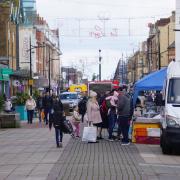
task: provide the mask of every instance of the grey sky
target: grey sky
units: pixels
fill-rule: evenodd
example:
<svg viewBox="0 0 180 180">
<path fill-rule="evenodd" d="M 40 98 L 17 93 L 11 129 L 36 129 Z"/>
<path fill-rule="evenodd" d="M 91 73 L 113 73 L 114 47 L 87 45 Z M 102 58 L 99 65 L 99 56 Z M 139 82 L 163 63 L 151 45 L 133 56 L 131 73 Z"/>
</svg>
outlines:
<svg viewBox="0 0 180 180">
<path fill-rule="evenodd" d="M 114 72 L 118 61 L 123 55 L 125 57 L 132 54 L 133 50 L 139 49 L 139 43 L 147 39 L 148 33 L 148 23 L 152 22 L 154 23 L 157 19 L 170 16 L 172 10 L 175 10 L 175 0 L 125 0 L 127 1 L 119 0 L 61 0 L 37 0 L 37 7 L 39 14 L 47 20 L 51 27 L 59 27 L 60 31 L 60 39 L 61 49 L 63 53 L 62 57 L 63 65 L 73 65 L 82 70 L 79 61 L 84 62 L 88 68 L 86 69 L 85 73 L 91 77 L 92 72 L 98 73 L 98 49 L 102 49 L 102 75 L 103 79 L 110 78 Z M 105 32 L 105 37 L 99 38 L 99 30 L 101 35 Z M 98 37 L 95 35 L 98 31 Z"/>
</svg>

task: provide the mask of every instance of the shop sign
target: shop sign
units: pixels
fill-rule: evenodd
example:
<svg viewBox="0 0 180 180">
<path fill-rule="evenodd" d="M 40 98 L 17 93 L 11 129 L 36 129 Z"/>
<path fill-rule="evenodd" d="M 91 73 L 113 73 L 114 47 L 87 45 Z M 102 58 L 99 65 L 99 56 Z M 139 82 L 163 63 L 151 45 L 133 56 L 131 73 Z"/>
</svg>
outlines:
<svg viewBox="0 0 180 180">
<path fill-rule="evenodd" d="M 9 74 L 2 74 L 3 80 L 4 80 L 8 81 L 9 79 Z"/>
<path fill-rule="evenodd" d="M 12 74 L 13 74 L 13 70 L 8 68 L 3 68 L 1 69 L 0 70 L 0 80 L 9 81 L 9 75 Z"/>
<path fill-rule="evenodd" d="M 29 81 L 29 85 L 33 85 L 34 83 L 33 84 L 33 79 L 30 79 Z"/>
<path fill-rule="evenodd" d="M 12 69 L 7 68 L 3 68 L 2 70 L 2 74 L 6 74 L 9 75 L 13 74 L 13 73 Z"/>
</svg>

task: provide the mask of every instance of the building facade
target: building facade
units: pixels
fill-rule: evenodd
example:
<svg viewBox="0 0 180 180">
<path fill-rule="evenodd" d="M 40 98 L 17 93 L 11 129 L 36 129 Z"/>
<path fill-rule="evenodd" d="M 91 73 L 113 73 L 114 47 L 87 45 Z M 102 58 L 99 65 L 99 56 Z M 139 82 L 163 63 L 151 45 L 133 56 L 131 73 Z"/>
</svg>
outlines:
<svg viewBox="0 0 180 180">
<path fill-rule="evenodd" d="M 167 67 L 169 63 L 172 59 L 172 55 L 176 52 L 172 52 L 176 50 L 172 48 L 171 47 L 171 46 L 175 40 L 175 31 L 174 33 L 175 25 L 175 12 L 173 11 L 171 16 L 167 18 L 163 18 L 159 20 L 154 24 L 149 24 L 149 36 L 147 40 L 147 56 L 149 63 L 149 71 L 152 72 L 162 68 L 163 67 Z"/>
<path fill-rule="evenodd" d="M 60 67 L 60 57 L 61 53 L 59 43 L 59 29 L 51 30 L 48 25 L 36 12 L 36 0 L 16 0 L 14 4 L 13 1 L 0 1 L 0 93 L 2 94 L 6 92 L 7 96 L 16 95 L 17 92 L 28 92 L 32 82 L 33 82 L 33 89 L 44 88 L 45 91 L 49 86 L 49 81 L 50 83 L 51 89 L 57 91 L 59 87 L 61 74 Z"/>
<path fill-rule="evenodd" d="M 19 4 L 17 0 L 14 4 L 13 1 L 0 1 L 0 94 L 5 94 L 8 98 L 11 94 L 11 77 L 10 77 L 17 68 L 17 50 L 16 52 L 17 46 L 16 48 L 17 42 L 17 25 L 20 19 L 20 11 L 18 11 L 19 7 Z"/>
</svg>

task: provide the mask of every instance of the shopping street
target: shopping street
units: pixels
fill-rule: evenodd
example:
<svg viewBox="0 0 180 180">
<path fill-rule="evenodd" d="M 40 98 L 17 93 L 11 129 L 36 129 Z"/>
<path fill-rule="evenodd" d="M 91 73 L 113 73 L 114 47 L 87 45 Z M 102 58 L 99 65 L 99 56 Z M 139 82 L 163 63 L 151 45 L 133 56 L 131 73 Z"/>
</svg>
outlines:
<svg viewBox="0 0 180 180">
<path fill-rule="evenodd" d="M 120 180 L 133 179 L 154 180 L 158 179 L 167 180 L 180 180 L 180 158 L 179 154 L 170 156 L 164 155 L 163 156 L 159 145 L 132 144 L 128 146 L 121 146 L 119 141 L 111 142 L 102 139 L 99 143 L 87 143 L 81 142 L 81 139 L 74 139 L 67 135 L 64 136 L 63 144 L 63 148 L 56 148 L 54 137 L 54 128 L 51 132 L 47 127 L 39 127 L 37 123 L 30 125 L 23 123 L 22 128 L 18 129 L 6 129 L 0 131 L 0 180 L 53 180 L 57 179 L 64 180 L 68 180 L 72 179 L 77 180 L 89 180 L 108 179 L 106 180 L 115 179 Z"/>
</svg>

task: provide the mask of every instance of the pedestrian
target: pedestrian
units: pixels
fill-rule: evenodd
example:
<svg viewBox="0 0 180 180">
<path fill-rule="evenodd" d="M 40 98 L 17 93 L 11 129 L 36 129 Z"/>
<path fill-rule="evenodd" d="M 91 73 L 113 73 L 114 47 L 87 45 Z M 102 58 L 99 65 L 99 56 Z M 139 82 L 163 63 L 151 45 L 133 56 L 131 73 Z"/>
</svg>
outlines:
<svg viewBox="0 0 180 180">
<path fill-rule="evenodd" d="M 109 127 L 108 122 L 108 110 L 106 102 L 106 97 L 108 97 L 109 93 L 109 91 L 108 91 L 103 95 L 102 96 L 99 101 L 100 111 L 101 116 L 102 120 L 102 128 L 103 128 L 107 129 L 107 132 L 109 132 L 108 129 Z"/>
<path fill-rule="evenodd" d="M 11 112 L 12 112 L 12 103 L 11 102 L 7 97 L 4 103 L 4 111 L 8 113 Z"/>
<path fill-rule="evenodd" d="M 42 119 L 43 107 L 43 96 L 41 92 L 40 96 L 38 96 L 36 104 L 37 104 L 38 115 L 39 117 L 39 123 L 41 124 L 42 123 Z"/>
<path fill-rule="evenodd" d="M 46 126 L 48 124 L 49 120 L 50 113 L 52 105 L 52 98 L 48 92 L 47 92 L 43 98 L 42 100 L 44 115 L 44 119 L 46 123 Z"/>
<path fill-rule="evenodd" d="M 87 102 L 87 98 L 85 95 L 82 100 L 78 103 L 79 113 L 82 117 L 82 120 L 81 120 L 83 124 L 84 120 L 84 116 L 87 110 L 87 105 L 86 107 Z"/>
<path fill-rule="evenodd" d="M 118 114 L 118 126 L 119 124 L 118 132 L 118 136 L 120 136 L 121 131 L 123 136 L 122 143 L 120 144 L 124 145 L 128 145 L 130 144 L 129 141 L 128 134 L 129 128 L 131 117 L 130 118 L 131 114 L 131 101 L 130 96 L 127 96 L 125 92 L 123 92 L 122 88 L 119 88 L 119 93 L 117 106 Z"/>
<path fill-rule="evenodd" d="M 161 92 L 159 91 L 157 91 L 155 95 L 155 100 L 154 100 L 157 108 L 157 112 L 160 113 L 162 111 L 163 101 L 163 96 Z"/>
<path fill-rule="evenodd" d="M 51 118 L 49 120 L 49 127 L 50 131 L 52 129 L 52 125 L 54 126 L 55 130 L 55 136 L 57 148 L 62 148 L 63 146 L 62 142 L 63 140 L 62 123 L 63 119 L 64 121 L 65 115 L 65 114 L 63 110 L 63 106 L 61 100 L 57 97 L 53 96 L 52 100 L 51 113 Z"/>
<path fill-rule="evenodd" d="M 79 112 L 78 106 L 76 106 L 73 111 L 72 121 L 74 126 L 75 126 L 75 133 L 76 137 L 78 137 L 79 139 L 80 135 L 80 124 L 82 117 Z"/>
<path fill-rule="evenodd" d="M 29 97 L 26 102 L 25 106 L 27 111 L 28 123 L 28 124 L 32 124 L 33 120 L 34 111 L 36 107 L 36 103 L 34 99 L 33 100 L 32 96 L 29 96 Z"/>
<path fill-rule="evenodd" d="M 109 141 L 113 141 L 113 130 L 115 126 L 115 124 L 117 120 L 117 115 L 116 110 L 118 99 L 118 95 L 119 95 L 117 91 L 113 91 L 113 96 L 110 96 L 106 98 L 106 100 L 110 100 L 110 107 L 108 111 L 108 119 L 109 129 L 108 127 L 109 135 Z"/>
<path fill-rule="evenodd" d="M 97 135 L 98 133 L 97 139 L 101 139 L 102 137 L 101 130 L 102 132 L 102 121 L 100 113 L 100 107 L 97 101 L 97 93 L 93 91 L 90 91 L 90 97 L 87 103 L 87 110 L 88 122 L 93 124 L 93 125 L 97 127 L 97 133 L 98 131 Z"/>
</svg>

